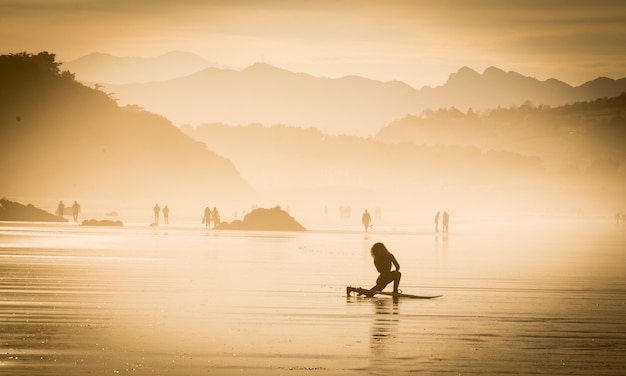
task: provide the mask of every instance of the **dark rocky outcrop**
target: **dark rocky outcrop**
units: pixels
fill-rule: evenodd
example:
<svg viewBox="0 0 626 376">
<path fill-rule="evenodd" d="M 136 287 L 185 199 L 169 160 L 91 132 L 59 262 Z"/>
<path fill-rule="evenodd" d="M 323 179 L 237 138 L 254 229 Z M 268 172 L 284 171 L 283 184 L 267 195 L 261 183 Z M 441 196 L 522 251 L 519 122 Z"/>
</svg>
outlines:
<svg viewBox="0 0 626 376">
<path fill-rule="evenodd" d="M 68 222 L 68 220 L 60 216 L 55 215 L 38 208 L 31 204 L 25 205 L 2 198 L 0 201 L 0 221 L 16 221 L 39 222 Z"/>
<path fill-rule="evenodd" d="M 230 222 L 223 222 L 216 228 L 222 230 L 248 230 L 271 231 L 306 231 L 306 229 L 285 211 L 278 206 L 270 209 L 262 208 L 256 209 L 246 215 L 243 220 L 237 220 Z"/>
<path fill-rule="evenodd" d="M 99 220 L 91 219 L 89 220 L 84 220 L 81 225 L 84 226 L 101 226 L 110 227 L 112 226 L 121 227 L 123 226 L 123 222 L 119 221 L 105 220 Z"/>
</svg>

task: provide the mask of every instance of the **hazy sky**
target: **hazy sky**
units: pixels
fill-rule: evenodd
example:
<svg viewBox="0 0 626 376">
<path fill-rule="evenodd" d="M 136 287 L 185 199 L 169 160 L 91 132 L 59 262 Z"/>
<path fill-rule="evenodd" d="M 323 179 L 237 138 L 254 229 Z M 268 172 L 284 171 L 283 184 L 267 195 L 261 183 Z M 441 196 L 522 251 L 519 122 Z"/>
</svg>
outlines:
<svg viewBox="0 0 626 376">
<path fill-rule="evenodd" d="M 262 61 L 286 69 L 331 77 L 354 74 L 381 80 L 398 79 L 418 88 L 424 85 L 442 85 L 451 73 L 466 65 L 480 72 L 492 65 L 507 70 L 513 70 L 542 80 L 554 77 L 575 85 L 600 76 L 615 78 L 626 77 L 626 1 L 584 0 L 485 0 L 481 1 L 385 0 L 317 0 L 313 1 L 275 0 L 0 0 L 0 53 L 49 51 L 56 54 L 60 61 L 69 61 L 92 52 L 104 52 L 119 56 L 156 56 L 174 50 L 194 52 L 217 64 L 238 69 Z"/>
</svg>

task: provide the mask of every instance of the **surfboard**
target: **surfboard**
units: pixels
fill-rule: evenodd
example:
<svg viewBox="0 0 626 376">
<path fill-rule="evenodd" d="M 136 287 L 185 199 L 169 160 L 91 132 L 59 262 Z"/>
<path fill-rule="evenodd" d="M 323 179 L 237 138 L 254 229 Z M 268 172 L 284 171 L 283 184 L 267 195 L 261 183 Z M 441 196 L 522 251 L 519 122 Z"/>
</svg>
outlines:
<svg viewBox="0 0 626 376">
<path fill-rule="evenodd" d="M 429 299 L 438 298 L 444 295 L 436 295 L 428 296 L 407 294 L 405 293 L 399 293 L 380 291 L 365 289 L 359 287 L 355 287 L 347 286 L 346 291 L 348 296 L 352 296 L 352 293 L 355 292 L 359 295 L 367 295 L 365 296 L 372 295 L 370 296 L 377 295 L 386 295 L 394 297 L 398 297 L 418 299 Z"/>
</svg>

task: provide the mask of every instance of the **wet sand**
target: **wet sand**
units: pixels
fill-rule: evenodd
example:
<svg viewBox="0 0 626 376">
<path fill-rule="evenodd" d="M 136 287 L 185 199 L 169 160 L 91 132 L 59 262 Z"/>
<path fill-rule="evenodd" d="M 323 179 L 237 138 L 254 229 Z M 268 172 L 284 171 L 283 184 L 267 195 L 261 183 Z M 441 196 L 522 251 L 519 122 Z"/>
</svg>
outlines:
<svg viewBox="0 0 626 376">
<path fill-rule="evenodd" d="M 432 375 L 624 375 L 626 367 L 626 228 L 609 220 L 580 220 L 528 222 L 511 225 L 464 224 L 445 236 L 425 229 L 378 229 L 368 234 L 355 230 L 314 230 L 304 233 L 250 232 L 218 232 L 190 226 L 150 228 L 142 226 L 107 229 L 65 225 L 0 223 L 0 374 L 15 375 L 157 374 L 188 375 L 396 375 L 409 374 Z M 443 294 L 442 299 L 426 300 L 345 297 L 346 285 L 371 287 L 376 277 L 368 249 L 376 241 L 384 242 L 399 260 L 403 274 L 401 290 L 415 294 Z"/>
</svg>

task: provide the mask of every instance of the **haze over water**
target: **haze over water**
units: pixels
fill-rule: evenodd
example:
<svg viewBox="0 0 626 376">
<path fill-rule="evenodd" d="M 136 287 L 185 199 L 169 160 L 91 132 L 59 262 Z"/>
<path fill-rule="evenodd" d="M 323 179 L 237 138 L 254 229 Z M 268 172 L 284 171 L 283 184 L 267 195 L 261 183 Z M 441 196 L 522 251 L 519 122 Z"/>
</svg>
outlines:
<svg viewBox="0 0 626 376">
<path fill-rule="evenodd" d="M 625 375 L 626 222 L 626 48 L 626 6 L 615 0 L 553 2 L 375 1 L 99 1 L 0 1 L 0 220 L 0 301 L 0 375 L 170 374 L 179 375 L 506 375 Z M 346 286 L 372 287 L 377 275 L 369 251 L 374 242 L 384 242 L 401 263 L 403 292 L 443 297 L 430 300 L 346 297 Z M 279 205 L 311 231 L 293 232 L 207 230 L 199 221 L 206 206 L 219 209 L 223 223 L 242 218 L 250 207 L 271 208 Z M 433 233 L 432 218 L 438 209 L 452 213 L 450 234 Z M 364 208 L 384 210 L 367 235 L 357 218 Z M 171 210 L 170 225 L 149 226 L 156 203 Z M 123 219 L 124 228 L 78 226 L 79 220 Z M 82 206 L 70 223 L 14 221 L 56 221 L 73 202 Z M 351 219 L 334 221 L 337 207 L 354 209 Z"/>
<path fill-rule="evenodd" d="M 452 223 L 450 234 L 434 233 L 430 226 L 397 228 L 376 225 L 368 235 L 358 226 L 313 228 L 304 233 L 219 231 L 205 229 L 198 224 L 149 227 L 91 228 L 70 224 L 0 223 L 0 348 L 0 371 L 10 375 L 159 374 L 194 375 L 292 375 L 311 374 L 334 375 L 430 374 L 497 375 L 507 374 L 584 375 L 622 375 L 626 366 L 626 325 L 623 320 L 626 315 L 626 227 L 611 220 L 581 219 L 506 222 Z M 400 288 L 406 293 L 445 296 L 431 300 L 345 297 L 346 285 L 371 287 L 377 275 L 368 251 L 372 244 L 381 240 L 399 260 L 403 276 Z"/>
</svg>

